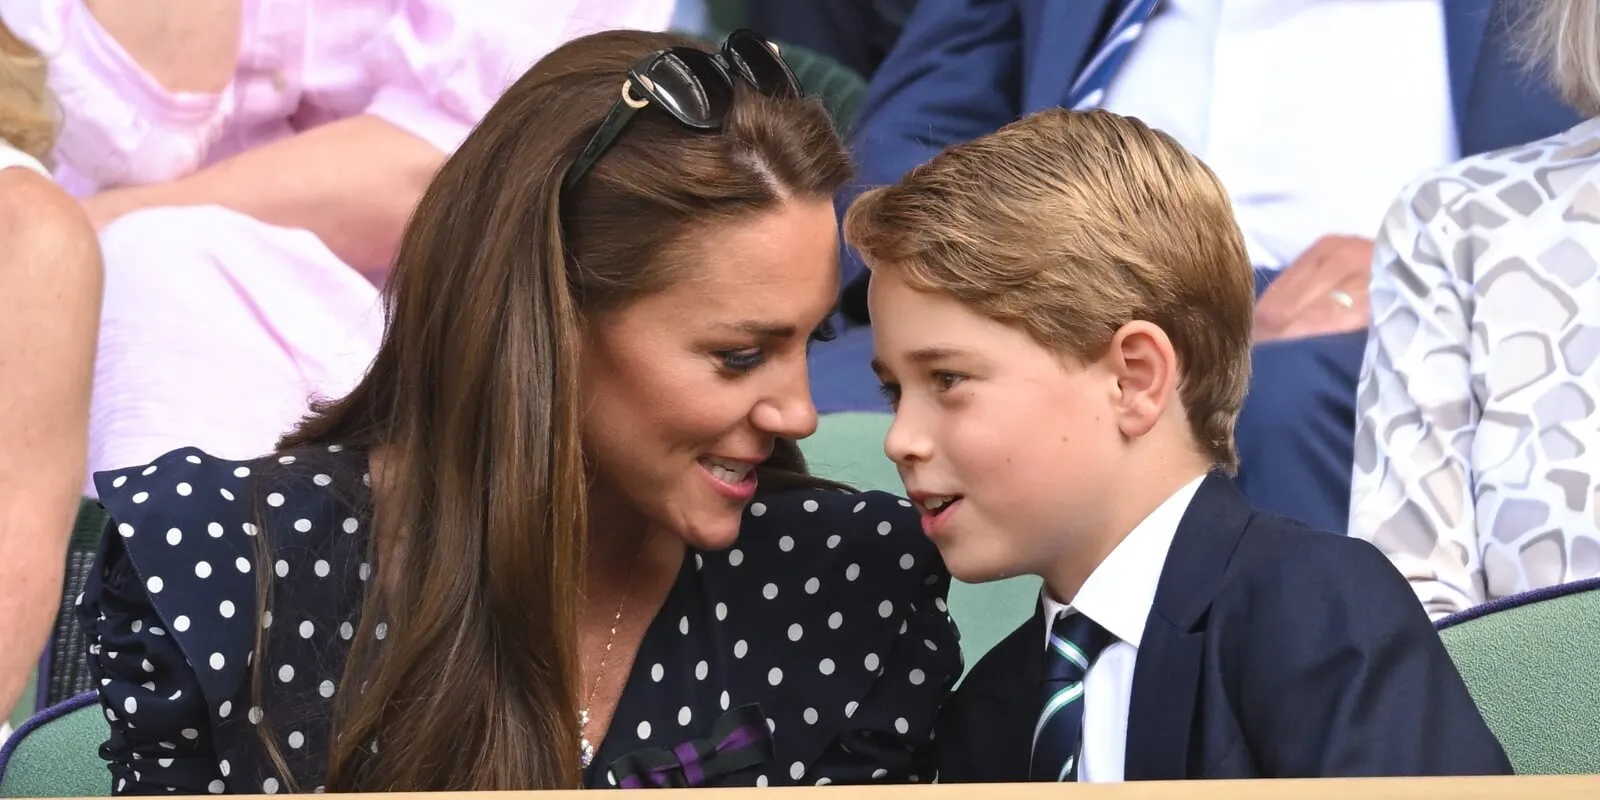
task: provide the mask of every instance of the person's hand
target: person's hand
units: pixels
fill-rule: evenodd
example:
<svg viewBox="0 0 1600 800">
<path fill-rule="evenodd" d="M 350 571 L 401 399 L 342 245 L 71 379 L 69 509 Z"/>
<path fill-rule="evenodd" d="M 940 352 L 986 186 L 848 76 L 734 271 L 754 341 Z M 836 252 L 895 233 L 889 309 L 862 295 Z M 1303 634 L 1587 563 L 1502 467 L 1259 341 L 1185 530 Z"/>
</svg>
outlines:
<svg viewBox="0 0 1600 800">
<path fill-rule="evenodd" d="M 1362 237 L 1331 235 L 1319 239 L 1277 277 L 1257 302 L 1252 339 L 1257 343 L 1349 332 L 1362 329 L 1368 325 L 1369 299 L 1373 242 Z"/>
</svg>

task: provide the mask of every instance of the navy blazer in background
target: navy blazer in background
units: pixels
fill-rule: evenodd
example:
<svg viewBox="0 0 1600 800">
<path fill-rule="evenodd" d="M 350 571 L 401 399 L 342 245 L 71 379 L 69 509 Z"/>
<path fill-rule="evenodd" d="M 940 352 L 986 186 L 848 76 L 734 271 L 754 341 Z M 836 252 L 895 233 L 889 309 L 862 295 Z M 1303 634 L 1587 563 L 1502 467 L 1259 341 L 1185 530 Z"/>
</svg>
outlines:
<svg viewBox="0 0 1600 800">
<path fill-rule="evenodd" d="M 1315 531 L 1284 518 L 1252 510 L 1229 480 L 1215 474 L 1205 479 L 1178 526 L 1138 649 L 1127 728 L 1125 780 L 1511 774 L 1509 760 L 1485 723 L 1428 617 L 1405 581 L 1381 553 L 1366 542 Z M 1040 709 L 1044 624 L 1037 613 L 975 665 L 942 713 L 937 739 L 941 783 L 1027 781 L 1032 737 Z"/>
<path fill-rule="evenodd" d="M 1120 4 L 1115 0 L 920 0 L 895 46 L 872 81 L 851 143 L 860 172 L 856 187 L 840 195 L 840 213 L 864 188 L 891 183 L 947 146 L 985 135 L 1026 114 L 1063 104 L 1078 72 L 1090 57 Z M 1577 123 L 1580 118 L 1537 79 L 1518 68 L 1508 29 L 1516 3 L 1505 0 L 1443 0 L 1453 110 L 1462 157 L 1550 136 Z M 848 287 L 864 275 L 861 261 L 846 246 L 841 262 L 842 286 Z M 864 299 L 857 294 L 846 301 L 847 316 L 865 321 Z M 1350 125 L 1383 125 L 1384 119 L 1350 119 Z"/>
</svg>

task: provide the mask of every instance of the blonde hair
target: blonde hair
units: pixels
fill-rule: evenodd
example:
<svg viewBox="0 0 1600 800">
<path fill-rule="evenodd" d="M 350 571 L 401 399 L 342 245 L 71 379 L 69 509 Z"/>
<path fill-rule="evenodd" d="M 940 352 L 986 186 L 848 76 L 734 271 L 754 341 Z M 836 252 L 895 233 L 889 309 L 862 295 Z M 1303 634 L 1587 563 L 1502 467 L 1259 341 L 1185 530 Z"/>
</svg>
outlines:
<svg viewBox="0 0 1600 800">
<path fill-rule="evenodd" d="M 47 161 L 56 139 L 57 125 L 53 100 L 47 86 L 47 67 L 45 59 L 34 49 L 16 36 L 0 21 L 0 140 L 42 161 Z"/>
<path fill-rule="evenodd" d="M 1587 116 L 1600 115 L 1600 0 L 1540 0 L 1530 4 L 1523 22 L 1523 55 L 1532 66 L 1543 69 L 1563 99 Z"/>
<path fill-rule="evenodd" d="M 914 289 L 953 297 L 986 317 L 1023 330 L 1042 345 L 1088 362 L 1103 355 L 1116 331 L 1130 321 L 1145 320 L 1160 326 L 1173 341 L 1182 374 L 1180 396 L 1198 444 L 1227 472 L 1238 469 L 1233 430 L 1249 381 L 1254 296 L 1253 274 L 1228 196 L 1212 172 L 1171 138 L 1133 119 L 1102 111 L 1072 112 L 1057 109 L 1036 113 L 977 140 L 950 148 L 907 174 L 899 183 L 866 192 L 847 210 L 844 235 L 875 271 L 890 270 Z"/>
</svg>

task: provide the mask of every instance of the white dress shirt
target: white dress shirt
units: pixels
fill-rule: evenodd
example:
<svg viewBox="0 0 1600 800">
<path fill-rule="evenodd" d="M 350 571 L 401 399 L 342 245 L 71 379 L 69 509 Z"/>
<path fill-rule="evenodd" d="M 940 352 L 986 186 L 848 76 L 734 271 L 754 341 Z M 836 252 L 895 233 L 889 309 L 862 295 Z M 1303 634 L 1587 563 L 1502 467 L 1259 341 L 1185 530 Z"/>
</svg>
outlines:
<svg viewBox="0 0 1600 800">
<path fill-rule="evenodd" d="M 1255 266 L 1285 267 L 1324 234 L 1348 234 L 1374 238 L 1392 198 L 1416 176 L 1458 159 L 1441 0 L 1164 0 L 1107 90 L 1104 107 L 1166 131 L 1210 166 L 1228 190 Z"/>
<path fill-rule="evenodd" d="M 1047 647 L 1050 630 L 1057 617 L 1077 611 L 1117 637 L 1090 666 L 1084 677 L 1083 742 L 1078 771 L 1079 782 L 1118 782 L 1123 781 L 1128 715 L 1136 659 L 1143 631 L 1152 606 L 1166 558 L 1178 526 L 1205 476 L 1199 476 L 1178 490 L 1137 525 L 1090 575 L 1068 606 L 1051 598 L 1047 590 L 1042 593 L 1045 622 L 1040 656 Z"/>
</svg>

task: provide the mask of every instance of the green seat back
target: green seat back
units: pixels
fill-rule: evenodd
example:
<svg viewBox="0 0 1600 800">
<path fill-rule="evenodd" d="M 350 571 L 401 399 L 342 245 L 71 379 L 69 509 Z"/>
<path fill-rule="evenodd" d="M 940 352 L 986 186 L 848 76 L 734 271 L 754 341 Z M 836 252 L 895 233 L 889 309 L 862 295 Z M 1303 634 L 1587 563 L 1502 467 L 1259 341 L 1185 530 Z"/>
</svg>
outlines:
<svg viewBox="0 0 1600 800">
<path fill-rule="evenodd" d="M 892 416 L 884 413 L 856 412 L 823 415 L 817 433 L 800 443 L 813 473 L 864 488 L 904 494 L 895 466 L 883 453 L 883 444 Z M 953 581 L 949 596 L 950 611 L 961 631 L 963 655 L 968 668 L 1033 613 L 1039 592 L 1040 580 L 1032 575 L 983 584 L 969 584 Z"/>
<path fill-rule="evenodd" d="M 724 30 L 730 30 L 745 26 L 747 22 L 748 14 L 746 7 L 746 0 L 705 0 L 706 11 L 709 23 L 712 27 Z"/>
<path fill-rule="evenodd" d="M 854 70 L 829 57 L 797 45 L 780 44 L 784 59 L 790 66 L 805 91 L 820 98 L 827 109 L 840 135 L 848 137 L 859 115 L 867 87 L 866 79 Z"/>
<path fill-rule="evenodd" d="M 8 720 L 1 720 L 9 723 L 14 730 L 27 720 L 31 714 L 35 703 L 37 678 L 37 669 L 35 669 L 23 687 L 23 691 L 12 710 Z"/>
<path fill-rule="evenodd" d="M 93 688 L 86 663 L 87 639 L 76 614 L 76 598 L 84 589 L 95 562 L 101 537 L 109 515 L 96 499 L 85 498 L 81 501 L 70 542 L 58 614 L 44 662 L 49 671 L 39 685 L 45 692 L 36 698 L 35 706 L 40 710 L 62 703 Z"/>
<path fill-rule="evenodd" d="M 1600 774 L 1600 579 L 1593 579 L 1505 599 L 1440 622 L 1440 634 L 1488 724 L 1499 738 L 1518 774 Z"/>
<path fill-rule="evenodd" d="M 98 754 L 98 749 L 109 737 L 109 728 L 96 696 L 89 692 L 47 712 L 24 726 L 0 753 L 0 798 L 33 797 L 98 797 L 111 795 L 110 773 Z"/>
</svg>

